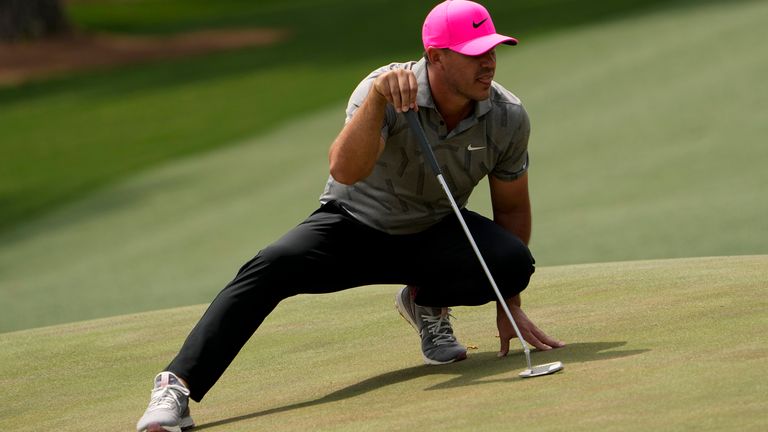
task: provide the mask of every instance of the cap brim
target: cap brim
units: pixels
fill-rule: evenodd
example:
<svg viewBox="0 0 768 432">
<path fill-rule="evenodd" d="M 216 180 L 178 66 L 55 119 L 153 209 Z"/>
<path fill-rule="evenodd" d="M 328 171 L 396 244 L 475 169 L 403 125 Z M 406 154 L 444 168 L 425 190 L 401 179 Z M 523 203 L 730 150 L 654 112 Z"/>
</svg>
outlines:
<svg viewBox="0 0 768 432">
<path fill-rule="evenodd" d="M 459 44 L 449 47 L 453 51 L 470 56 L 480 55 L 492 49 L 500 44 L 517 45 L 518 41 L 514 38 L 494 33 Z"/>
</svg>

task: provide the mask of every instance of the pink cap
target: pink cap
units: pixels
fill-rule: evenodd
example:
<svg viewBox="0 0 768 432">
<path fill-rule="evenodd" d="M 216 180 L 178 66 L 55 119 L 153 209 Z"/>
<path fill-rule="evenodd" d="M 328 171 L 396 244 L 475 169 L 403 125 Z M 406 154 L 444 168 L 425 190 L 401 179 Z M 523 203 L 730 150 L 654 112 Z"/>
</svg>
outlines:
<svg viewBox="0 0 768 432">
<path fill-rule="evenodd" d="M 497 34 L 489 13 L 482 5 L 471 1 L 463 0 L 447 0 L 434 7 L 423 22 L 422 38 L 425 51 L 428 47 L 447 48 L 459 53 L 472 56 L 482 54 L 502 43 L 510 45 L 516 45 L 518 41 L 514 38 Z"/>
</svg>

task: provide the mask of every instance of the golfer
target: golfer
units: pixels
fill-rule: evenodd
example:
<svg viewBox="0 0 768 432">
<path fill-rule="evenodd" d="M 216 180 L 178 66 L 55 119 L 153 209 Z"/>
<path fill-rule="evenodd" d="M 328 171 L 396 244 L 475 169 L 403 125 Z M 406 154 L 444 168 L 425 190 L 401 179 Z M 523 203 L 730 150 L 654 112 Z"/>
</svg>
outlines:
<svg viewBox="0 0 768 432">
<path fill-rule="evenodd" d="M 285 298 L 303 293 L 329 293 L 360 286 L 378 284 L 404 284 L 394 300 L 401 315 L 418 331 L 425 363 L 444 364 L 466 359 L 466 349 L 455 338 L 447 307 L 459 305 L 482 305 L 497 299 L 439 183 L 430 174 L 419 149 L 418 138 L 408 126 L 404 112 L 415 111 L 435 151 L 445 177 L 469 227 L 526 342 L 543 351 L 564 345 L 539 329 L 521 309 L 520 293 L 525 289 L 534 270 L 534 261 L 527 246 L 532 231 L 527 171 L 529 166 L 527 146 L 530 129 L 528 117 L 518 98 L 493 80 L 498 44 L 516 45 L 516 39 L 497 34 L 490 15 L 482 5 L 465 0 L 451 0 L 438 4 L 425 18 L 422 35 L 425 56 L 419 61 L 393 64 L 375 70 L 358 85 L 348 103 L 345 125 L 329 149 L 330 176 L 320 199 L 321 206 L 307 219 L 246 263 L 214 300 L 189 335 L 175 359 L 155 379 L 149 406 L 137 425 L 137 431 L 177 431 L 194 426 L 187 401 L 201 401 L 269 313 Z M 484 176 L 488 175 L 493 214 L 492 220 L 464 208 L 473 189 Z M 515 332 L 498 304 L 496 322 L 500 339 L 500 356 L 506 355 Z"/>
</svg>

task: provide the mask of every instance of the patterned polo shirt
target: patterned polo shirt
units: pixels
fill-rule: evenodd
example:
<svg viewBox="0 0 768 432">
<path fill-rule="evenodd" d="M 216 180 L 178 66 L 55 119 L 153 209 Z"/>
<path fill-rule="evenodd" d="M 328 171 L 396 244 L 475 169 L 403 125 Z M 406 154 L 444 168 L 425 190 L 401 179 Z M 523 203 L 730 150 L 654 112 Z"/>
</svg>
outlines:
<svg viewBox="0 0 768 432">
<path fill-rule="evenodd" d="M 428 78 L 426 60 L 415 62 L 395 63 L 379 68 L 366 77 L 352 93 L 346 112 L 347 123 L 367 96 L 374 79 L 384 72 L 397 68 L 412 69 L 418 82 L 417 102 L 419 118 L 454 197 L 460 207 L 465 206 L 474 187 L 487 175 L 510 181 L 518 178 L 529 169 L 527 148 L 530 126 L 528 116 L 518 98 L 494 81 L 488 99 L 476 102 L 474 112 L 449 132 L 432 99 Z M 390 104 L 387 108 L 381 134 L 385 141 L 385 147 L 372 172 L 368 177 L 352 185 L 345 185 L 336 181 L 330 176 L 320 200 L 322 204 L 335 199 L 349 214 L 364 224 L 390 234 L 408 234 L 422 231 L 452 213 L 452 208 L 436 178 L 423 159 L 416 135 L 412 133 L 403 114 L 398 114 Z"/>
</svg>

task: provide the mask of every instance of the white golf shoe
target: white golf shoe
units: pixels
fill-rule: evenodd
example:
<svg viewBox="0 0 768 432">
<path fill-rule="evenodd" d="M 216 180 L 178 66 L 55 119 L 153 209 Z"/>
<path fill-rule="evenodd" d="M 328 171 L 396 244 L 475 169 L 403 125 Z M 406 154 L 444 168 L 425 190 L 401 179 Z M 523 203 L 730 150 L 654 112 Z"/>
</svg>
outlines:
<svg viewBox="0 0 768 432">
<path fill-rule="evenodd" d="M 189 391 L 172 372 L 162 372 L 156 376 L 150 402 L 144 414 L 138 422 L 137 427 L 137 432 L 179 432 L 194 427 L 194 422 L 190 416 L 189 403 Z"/>
</svg>

